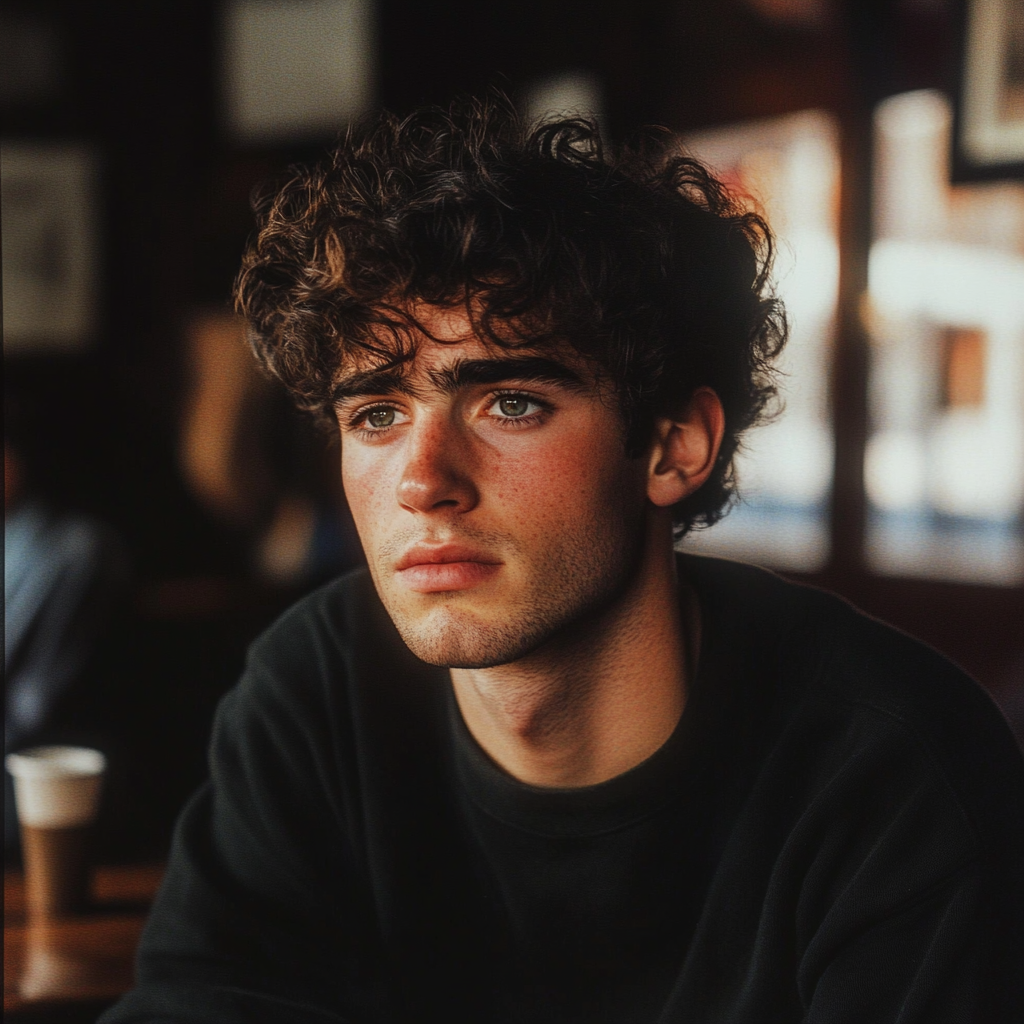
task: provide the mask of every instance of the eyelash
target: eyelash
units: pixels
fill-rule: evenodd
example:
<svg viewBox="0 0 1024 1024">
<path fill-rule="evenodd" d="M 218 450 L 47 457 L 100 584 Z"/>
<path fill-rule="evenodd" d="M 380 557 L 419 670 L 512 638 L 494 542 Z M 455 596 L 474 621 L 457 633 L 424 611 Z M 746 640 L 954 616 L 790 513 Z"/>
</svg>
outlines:
<svg viewBox="0 0 1024 1024">
<path fill-rule="evenodd" d="M 384 436 L 391 432 L 394 426 L 372 428 L 365 425 L 370 415 L 375 411 L 379 410 L 394 409 L 395 407 L 388 403 L 380 403 L 360 409 L 349 418 L 347 425 L 350 430 L 365 437 L 379 437 Z"/>
<path fill-rule="evenodd" d="M 492 407 L 503 398 L 522 398 L 539 407 L 537 412 L 518 417 L 498 416 L 493 418 L 505 427 L 515 429 L 534 424 L 551 411 L 550 404 L 527 392 L 519 390 L 506 390 L 492 393 L 488 404 L 488 408 Z"/>
<path fill-rule="evenodd" d="M 492 417 L 505 428 L 517 429 L 534 424 L 551 411 L 551 405 L 532 394 L 519 390 L 504 390 L 491 393 L 486 408 L 490 408 L 503 398 L 522 398 L 539 407 L 538 411 L 521 417 L 498 416 Z M 393 431 L 393 426 L 371 428 L 365 425 L 369 417 L 375 410 L 394 409 L 393 405 L 385 402 L 362 408 L 350 417 L 347 424 L 350 430 L 365 437 L 381 438 Z"/>
</svg>

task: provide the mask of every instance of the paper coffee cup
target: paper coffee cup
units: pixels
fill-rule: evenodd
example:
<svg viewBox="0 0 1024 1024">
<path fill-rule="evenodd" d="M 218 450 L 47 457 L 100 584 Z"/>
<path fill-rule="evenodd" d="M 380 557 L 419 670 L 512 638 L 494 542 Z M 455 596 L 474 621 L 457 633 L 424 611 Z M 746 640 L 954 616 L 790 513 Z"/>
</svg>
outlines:
<svg viewBox="0 0 1024 1024">
<path fill-rule="evenodd" d="M 21 829 L 26 885 L 26 900 L 30 916 L 37 919 L 63 916 L 82 908 L 87 896 L 90 828 L 97 814 L 106 760 L 99 751 L 77 747 L 50 746 L 35 748 L 7 756 L 4 763 L 13 778 L 17 813 Z"/>
</svg>

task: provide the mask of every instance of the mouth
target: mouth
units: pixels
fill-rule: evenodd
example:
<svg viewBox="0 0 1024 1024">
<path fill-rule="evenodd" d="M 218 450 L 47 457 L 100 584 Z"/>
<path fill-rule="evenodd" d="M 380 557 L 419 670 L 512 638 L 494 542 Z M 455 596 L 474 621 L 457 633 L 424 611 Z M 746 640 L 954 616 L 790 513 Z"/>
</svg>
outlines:
<svg viewBox="0 0 1024 1024">
<path fill-rule="evenodd" d="M 456 591 L 471 588 L 492 578 L 503 564 L 493 556 L 467 546 L 449 544 L 436 546 L 424 545 L 414 545 L 396 563 L 396 575 L 409 590 L 418 593 L 432 593 Z"/>
</svg>

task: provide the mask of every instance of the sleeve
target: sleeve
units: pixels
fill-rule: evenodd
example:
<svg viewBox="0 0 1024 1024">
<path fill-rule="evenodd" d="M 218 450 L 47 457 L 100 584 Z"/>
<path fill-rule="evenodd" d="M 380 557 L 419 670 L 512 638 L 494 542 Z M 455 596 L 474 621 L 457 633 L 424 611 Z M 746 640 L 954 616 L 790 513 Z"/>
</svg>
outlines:
<svg viewBox="0 0 1024 1024">
<path fill-rule="evenodd" d="M 368 965 L 374 963 L 372 915 L 343 823 L 344 800 L 332 756 L 330 715 L 251 659 L 245 677 L 219 707 L 210 752 L 211 777 L 186 806 L 176 828 L 167 874 L 141 942 L 137 963 L 137 987 L 101 1019 L 108 1024 L 174 1021 L 178 1024 L 309 1022 L 319 1024 L 368 1019 L 373 983 Z"/>
<path fill-rule="evenodd" d="M 810 1024 L 877 1021 L 934 1024 L 943 1022 L 1010 1021 L 1016 1018 L 990 1015 L 997 989 L 1010 980 L 985 957 L 990 945 L 980 910 L 981 868 L 976 862 L 907 901 L 878 915 L 862 914 L 859 927 L 851 928 L 845 943 L 821 970 L 804 972 L 803 981 L 814 978 L 806 1021 Z"/>
<path fill-rule="evenodd" d="M 1024 1021 L 1024 762 L 1004 718 L 981 687 L 933 650 L 871 620 L 847 614 L 828 619 L 826 634 L 832 657 L 820 675 L 794 758 L 818 749 L 815 776 L 824 782 L 791 836 L 800 852 L 791 861 L 801 878 L 797 917 L 798 986 L 807 1024 L 878 1021 L 905 1024 L 1011 1024 Z"/>
<path fill-rule="evenodd" d="M 40 742 L 62 698 L 80 676 L 102 632 L 115 595 L 121 590 L 127 577 L 126 558 L 116 537 L 109 531 L 85 522 L 72 521 L 55 525 L 46 536 L 47 544 L 32 552 L 39 564 L 29 587 L 34 592 L 27 601 L 20 601 L 5 648 L 5 750 Z"/>
</svg>

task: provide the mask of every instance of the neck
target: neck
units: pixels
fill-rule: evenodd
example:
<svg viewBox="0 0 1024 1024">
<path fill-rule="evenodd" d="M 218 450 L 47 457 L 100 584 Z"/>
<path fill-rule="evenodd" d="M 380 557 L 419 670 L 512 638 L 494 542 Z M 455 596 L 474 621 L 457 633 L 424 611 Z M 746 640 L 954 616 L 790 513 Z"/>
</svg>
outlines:
<svg viewBox="0 0 1024 1024">
<path fill-rule="evenodd" d="M 657 509 L 651 517 L 641 561 L 622 594 L 611 605 L 547 642 L 541 649 L 514 663 L 483 669 L 451 669 L 454 691 L 463 717 L 474 738 L 494 761 L 518 780 L 541 787 L 576 787 L 597 784 L 630 769 L 654 753 L 673 732 L 685 706 L 688 678 L 687 665 L 695 663 L 696 628 L 696 601 L 689 600 L 693 615 L 681 614 L 670 521 Z"/>
</svg>

